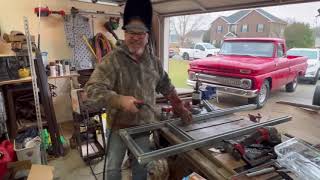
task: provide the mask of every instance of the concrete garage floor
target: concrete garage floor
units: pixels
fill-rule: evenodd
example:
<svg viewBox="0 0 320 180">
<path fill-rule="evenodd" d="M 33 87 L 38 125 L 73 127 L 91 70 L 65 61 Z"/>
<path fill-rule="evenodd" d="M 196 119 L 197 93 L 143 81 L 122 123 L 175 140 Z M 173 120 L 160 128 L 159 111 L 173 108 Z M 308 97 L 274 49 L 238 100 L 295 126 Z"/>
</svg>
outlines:
<svg viewBox="0 0 320 180">
<path fill-rule="evenodd" d="M 301 103 L 311 104 L 315 86 L 305 83 L 300 83 L 295 93 L 289 93 L 285 92 L 284 87 L 281 91 L 272 92 L 270 99 L 264 108 L 248 112 L 241 112 L 240 115 L 247 115 L 248 113 L 255 114 L 259 113 L 266 119 L 274 117 L 289 115 L 293 117 L 292 121 L 276 126 L 283 133 L 287 133 L 305 140 L 313 144 L 320 144 L 320 114 L 310 111 L 286 105 L 277 104 L 276 102 L 282 100 L 291 101 Z M 92 180 L 96 179 L 91 174 L 91 170 L 81 159 L 77 150 L 71 150 L 66 156 L 52 161 L 48 164 L 55 167 L 55 175 L 56 179 L 67 180 Z M 213 103 L 223 108 L 244 105 L 248 102 L 246 99 L 228 95 L 221 94 L 219 97 L 219 103 Z M 72 124 L 62 126 L 64 136 L 68 139 L 71 137 L 72 131 Z M 101 161 L 94 168 L 95 172 L 102 172 L 103 162 Z M 130 170 L 124 170 L 123 175 L 123 179 L 128 180 L 130 179 Z M 103 179 L 101 174 L 97 176 L 99 180 Z M 319 80 L 317 84 L 320 84 Z"/>
</svg>

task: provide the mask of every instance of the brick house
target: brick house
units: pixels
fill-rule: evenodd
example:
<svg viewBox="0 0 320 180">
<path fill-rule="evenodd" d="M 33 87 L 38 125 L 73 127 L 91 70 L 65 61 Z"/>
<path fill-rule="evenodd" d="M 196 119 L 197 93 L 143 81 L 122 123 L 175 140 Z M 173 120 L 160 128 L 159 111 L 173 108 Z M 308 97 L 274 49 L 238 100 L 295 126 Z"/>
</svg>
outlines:
<svg viewBox="0 0 320 180">
<path fill-rule="evenodd" d="M 211 35 L 211 42 L 219 46 L 223 40 L 228 37 L 274 37 L 283 38 L 284 30 L 287 24 L 286 22 L 265 11 L 262 9 L 255 9 L 251 10 L 245 10 L 239 11 L 229 16 L 221 16 L 219 17 L 211 23 L 210 31 Z"/>
</svg>

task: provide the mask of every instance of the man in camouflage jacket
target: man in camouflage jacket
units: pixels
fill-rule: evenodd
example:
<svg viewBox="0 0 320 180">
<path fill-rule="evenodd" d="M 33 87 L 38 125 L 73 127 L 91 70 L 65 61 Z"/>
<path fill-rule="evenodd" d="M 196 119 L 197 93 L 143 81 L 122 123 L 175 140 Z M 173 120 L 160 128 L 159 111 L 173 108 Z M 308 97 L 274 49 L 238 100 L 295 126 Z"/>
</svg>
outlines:
<svg viewBox="0 0 320 180">
<path fill-rule="evenodd" d="M 187 123 L 192 121 L 192 114 L 185 108 L 177 95 L 176 91 L 167 74 L 163 69 L 161 62 L 151 53 L 147 46 L 149 36 L 148 32 L 149 30 L 141 19 L 133 17 L 125 27 L 125 39 L 123 44 L 118 47 L 112 52 L 104 58 L 103 62 L 97 66 L 90 78 L 85 87 L 88 97 L 100 106 L 107 108 L 108 114 L 113 124 L 113 131 L 110 142 L 110 149 L 107 161 L 107 180 L 121 180 L 121 165 L 125 155 L 127 148 L 118 134 L 118 129 L 136 126 L 151 122 L 156 120 L 153 111 L 146 107 L 138 110 L 136 103 L 143 102 L 152 106 L 155 106 L 156 93 L 161 93 L 170 100 L 174 113 L 181 117 L 182 120 Z M 145 167 L 139 165 L 137 161 L 133 160 L 132 165 L 133 179 L 146 179 L 147 172 Z M 150 149 L 149 140 L 145 138 L 137 140 L 141 142 L 144 151 Z"/>
</svg>

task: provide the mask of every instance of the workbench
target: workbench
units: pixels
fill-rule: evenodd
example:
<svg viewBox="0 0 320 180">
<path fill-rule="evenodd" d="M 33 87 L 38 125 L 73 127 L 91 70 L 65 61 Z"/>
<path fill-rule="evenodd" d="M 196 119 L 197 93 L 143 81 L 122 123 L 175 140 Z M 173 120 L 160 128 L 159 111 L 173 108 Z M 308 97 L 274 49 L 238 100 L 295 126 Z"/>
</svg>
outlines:
<svg viewBox="0 0 320 180">
<path fill-rule="evenodd" d="M 0 81 L 0 86 L 14 84 L 16 84 L 30 82 L 32 81 L 31 77 L 28 77 L 24 78 L 16 79 L 12 80 Z M 48 79 L 54 79 L 69 78 L 77 77 L 80 75 L 77 73 L 71 73 L 70 75 L 58 76 L 48 76 Z"/>
<path fill-rule="evenodd" d="M 256 107 L 249 105 L 238 107 L 197 115 L 192 124 L 187 126 L 183 125 L 179 119 L 175 119 L 138 127 L 119 130 L 120 135 L 132 153 L 137 159 L 139 163 L 144 164 L 156 159 L 171 157 L 175 157 L 176 154 L 180 159 L 172 165 L 179 168 L 175 168 L 175 171 L 179 171 L 186 172 L 185 168 L 198 173 L 204 176 L 208 179 L 220 179 L 218 180 L 228 179 L 238 172 L 234 170 L 244 165 L 244 161 L 235 161 L 230 155 L 226 154 L 213 153 L 209 149 L 213 147 L 217 147 L 222 141 L 239 137 L 250 133 L 263 126 L 272 126 L 277 124 L 286 122 L 291 120 L 290 116 L 279 117 L 271 119 L 261 118 L 261 122 L 254 122 L 250 120 L 248 116 L 243 116 L 235 115 L 234 113 L 245 110 L 249 110 Z M 156 131 L 160 132 L 160 135 L 171 145 L 149 152 L 143 152 L 134 139 L 135 135 L 148 131 Z M 188 174 L 174 172 L 175 174 L 174 179 L 180 179 Z"/>
</svg>

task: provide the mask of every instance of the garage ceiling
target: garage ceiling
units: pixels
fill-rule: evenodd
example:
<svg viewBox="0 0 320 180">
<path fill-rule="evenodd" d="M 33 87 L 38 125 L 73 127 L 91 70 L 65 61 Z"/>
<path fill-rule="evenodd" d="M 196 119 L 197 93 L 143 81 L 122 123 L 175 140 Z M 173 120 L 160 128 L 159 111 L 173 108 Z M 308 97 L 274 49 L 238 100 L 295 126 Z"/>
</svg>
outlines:
<svg viewBox="0 0 320 180">
<path fill-rule="evenodd" d="M 290 4 L 312 2 L 316 0 L 152 0 L 154 10 L 158 15 L 166 17 L 172 16 L 192 14 L 201 13 L 205 13 L 223 11 L 229 10 L 244 9 L 260 7 L 269 6 L 281 5 Z M 122 6 L 126 0 L 97 0 L 97 3 L 106 4 L 114 4 Z M 81 1 L 87 1 L 85 2 L 91 1 L 91 2 L 96 0 L 78 0 Z"/>
</svg>

